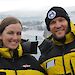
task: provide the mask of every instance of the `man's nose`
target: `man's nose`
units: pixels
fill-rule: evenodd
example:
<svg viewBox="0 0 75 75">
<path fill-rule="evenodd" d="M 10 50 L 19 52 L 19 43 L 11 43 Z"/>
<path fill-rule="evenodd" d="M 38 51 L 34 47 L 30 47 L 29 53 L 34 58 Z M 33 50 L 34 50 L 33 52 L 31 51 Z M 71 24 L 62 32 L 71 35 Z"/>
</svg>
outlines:
<svg viewBox="0 0 75 75">
<path fill-rule="evenodd" d="M 59 21 L 56 22 L 56 27 L 59 28 L 61 27 L 61 25 Z"/>
</svg>

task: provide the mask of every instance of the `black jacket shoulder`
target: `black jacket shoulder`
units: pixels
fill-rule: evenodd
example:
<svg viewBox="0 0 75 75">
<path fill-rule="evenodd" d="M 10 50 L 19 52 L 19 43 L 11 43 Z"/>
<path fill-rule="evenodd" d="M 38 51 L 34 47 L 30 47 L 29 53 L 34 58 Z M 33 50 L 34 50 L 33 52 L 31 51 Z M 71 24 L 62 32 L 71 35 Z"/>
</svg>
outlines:
<svg viewBox="0 0 75 75">
<path fill-rule="evenodd" d="M 33 54 L 37 54 L 37 51 L 38 41 L 35 41 L 31 42 L 28 40 L 26 40 L 22 39 L 21 43 L 24 53 Z"/>
<path fill-rule="evenodd" d="M 41 54 L 45 53 L 46 51 L 50 50 L 51 47 L 53 42 L 52 42 L 51 38 L 53 38 L 51 36 L 45 39 L 44 40 L 39 46 L 38 46 L 41 52 Z"/>
<path fill-rule="evenodd" d="M 48 53 L 50 53 L 50 52 L 53 48 L 53 43 L 51 39 L 51 37 L 44 39 L 44 41 L 38 46 L 41 53 L 41 55 L 39 59 L 40 64 L 41 63 L 45 60 Z"/>
</svg>

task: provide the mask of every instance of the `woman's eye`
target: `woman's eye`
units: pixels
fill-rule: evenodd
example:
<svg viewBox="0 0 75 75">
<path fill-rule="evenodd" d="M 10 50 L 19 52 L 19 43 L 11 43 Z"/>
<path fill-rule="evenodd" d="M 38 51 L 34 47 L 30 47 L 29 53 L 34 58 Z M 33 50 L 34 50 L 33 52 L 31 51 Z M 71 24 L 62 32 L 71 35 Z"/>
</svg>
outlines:
<svg viewBox="0 0 75 75">
<path fill-rule="evenodd" d="M 16 32 L 16 33 L 12 31 L 11 32 L 7 32 L 7 34 L 12 34 L 10 35 L 16 34 L 17 35 L 21 35 L 21 32 Z"/>
<path fill-rule="evenodd" d="M 7 34 L 14 34 L 14 32 L 10 31 L 12 32 L 7 32 Z"/>
<path fill-rule="evenodd" d="M 21 32 L 17 32 L 17 35 L 21 35 Z"/>
</svg>

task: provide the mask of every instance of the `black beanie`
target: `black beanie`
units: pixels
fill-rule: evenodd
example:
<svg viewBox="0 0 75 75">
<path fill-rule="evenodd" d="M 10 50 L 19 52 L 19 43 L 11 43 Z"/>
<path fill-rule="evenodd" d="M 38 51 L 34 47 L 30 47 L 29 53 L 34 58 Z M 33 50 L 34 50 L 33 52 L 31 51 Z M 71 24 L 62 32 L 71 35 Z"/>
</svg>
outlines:
<svg viewBox="0 0 75 75">
<path fill-rule="evenodd" d="M 63 17 L 68 21 L 69 29 L 68 31 L 70 31 L 70 19 L 67 13 L 62 7 L 59 7 L 55 6 L 57 7 L 52 7 L 47 13 L 47 15 L 45 19 L 46 26 L 49 32 L 50 30 L 49 25 L 52 20 L 57 17 Z"/>
</svg>

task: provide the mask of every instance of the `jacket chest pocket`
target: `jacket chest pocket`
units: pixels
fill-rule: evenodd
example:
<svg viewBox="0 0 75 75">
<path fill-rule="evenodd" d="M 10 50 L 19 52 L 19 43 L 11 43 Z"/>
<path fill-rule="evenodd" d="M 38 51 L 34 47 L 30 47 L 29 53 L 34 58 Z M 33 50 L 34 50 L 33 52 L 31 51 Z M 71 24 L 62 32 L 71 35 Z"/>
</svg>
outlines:
<svg viewBox="0 0 75 75">
<path fill-rule="evenodd" d="M 0 75 L 15 75 L 15 71 L 13 70 L 5 70 L 1 69 L 0 71 Z"/>
</svg>

